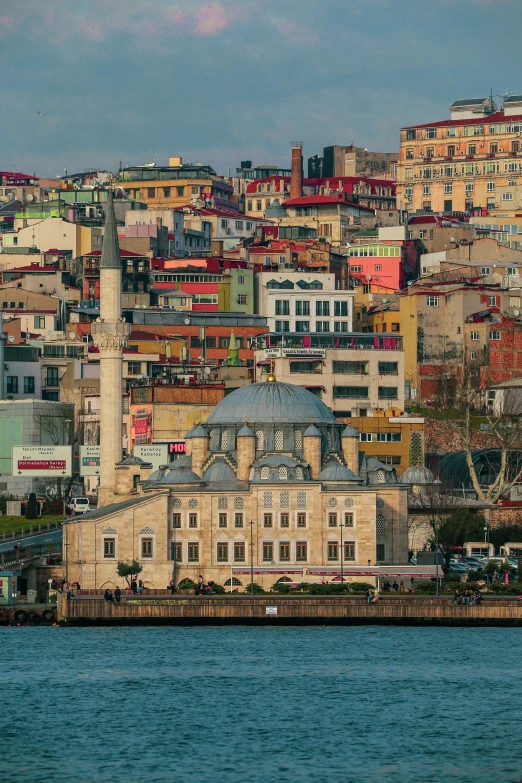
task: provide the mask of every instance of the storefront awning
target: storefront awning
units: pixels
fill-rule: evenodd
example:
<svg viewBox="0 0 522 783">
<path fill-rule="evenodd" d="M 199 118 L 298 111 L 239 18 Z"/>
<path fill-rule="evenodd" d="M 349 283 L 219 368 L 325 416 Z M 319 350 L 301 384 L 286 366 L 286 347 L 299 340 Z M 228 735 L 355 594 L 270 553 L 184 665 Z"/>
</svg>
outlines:
<svg viewBox="0 0 522 783">
<path fill-rule="evenodd" d="M 272 575 L 303 575 L 303 569 L 279 569 L 275 568 L 269 569 L 262 569 L 255 567 L 253 572 L 248 568 L 233 568 L 232 573 L 236 575 L 249 575 L 253 573 L 255 575 L 271 574 Z"/>
</svg>

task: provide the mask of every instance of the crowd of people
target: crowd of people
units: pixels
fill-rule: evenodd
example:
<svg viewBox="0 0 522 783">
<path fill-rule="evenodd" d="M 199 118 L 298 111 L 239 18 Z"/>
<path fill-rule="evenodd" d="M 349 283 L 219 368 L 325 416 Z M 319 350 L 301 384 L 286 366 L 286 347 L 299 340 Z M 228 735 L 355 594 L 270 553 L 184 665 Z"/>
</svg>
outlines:
<svg viewBox="0 0 522 783">
<path fill-rule="evenodd" d="M 482 592 L 478 589 L 474 591 L 467 589 L 461 592 L 457 587 L 454 596 L 454 606 L 465 605 L 469 606 L 473 605 L 478 606 L 481 604 L 482 598 Z"/>
</svg>

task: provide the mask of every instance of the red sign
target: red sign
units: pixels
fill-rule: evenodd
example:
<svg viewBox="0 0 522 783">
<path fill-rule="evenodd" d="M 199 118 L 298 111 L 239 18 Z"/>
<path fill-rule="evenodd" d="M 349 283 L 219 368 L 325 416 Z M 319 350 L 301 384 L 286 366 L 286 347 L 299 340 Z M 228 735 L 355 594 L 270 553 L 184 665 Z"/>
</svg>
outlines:
<svg viewBox="0 0 522 783">
<path fill-rule="evenodd" d="M 66 460 L 18 460 L 18 470 L 66 470 Z"/>
<path fill-rule="evenodd" d="M 267 574 L 282 575 L 294 574 L 299 575 L 303 575 L 303 570 L 286 570 L 282 569 L 262 570 L 255 568 L 253 573 L 257 575 Z M 234 574 L 247 575 L 253 572 L 249 569 L 241 569 L 233 568 L 232 570 Z"/>
<path fill-rule="evenodd" d="M 135 433 L 138 434 L 146 434 L 148 430 L 149 423 L 148 418 L 146 419 L 137 419 L 135 422 Z"/>
</svg>

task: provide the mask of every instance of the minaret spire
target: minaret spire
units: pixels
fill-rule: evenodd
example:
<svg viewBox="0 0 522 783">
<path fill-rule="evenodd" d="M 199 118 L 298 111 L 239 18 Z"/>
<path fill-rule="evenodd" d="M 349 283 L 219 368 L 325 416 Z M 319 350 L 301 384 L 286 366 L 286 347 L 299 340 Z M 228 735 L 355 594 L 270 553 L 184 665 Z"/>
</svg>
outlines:
<svg viewBox="0 0 522 783">
<path fill-rule="evenodd" d="M 123 351 L 130 329 L 129 324 L 124 323 L 121 314 L 122 271 L 112 190 L 108 190 L 105 227 L 100 266 L 100 317 L 92 326 L 92 334 L 94 341 L 100 352 L 100 485 L 98 495 L 98 501 L 100 506 L 113 502 L 116 489 L 116 465 L 122 458 L 122 395 L 123 391 L 122 374 Z"/>
</svg>

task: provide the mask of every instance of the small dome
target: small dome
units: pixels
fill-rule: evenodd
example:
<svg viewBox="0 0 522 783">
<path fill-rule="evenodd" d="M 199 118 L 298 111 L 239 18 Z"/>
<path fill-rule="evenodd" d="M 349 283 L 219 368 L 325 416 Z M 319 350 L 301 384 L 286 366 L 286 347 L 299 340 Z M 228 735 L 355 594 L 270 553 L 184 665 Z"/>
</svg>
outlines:
<svg viewBox="0 0 522 783">
<path fill-rule="evenodd" d="M 141 467 L 152 467 L 152 463 L 149 463 L 142 459 L 134 455 L 130 455 L 116 464 L 119 466 L 124 466 L 131 465 L 133 466 L 138 465 Z"/>
<path fill-rule="evenodd" d="M 159 483 L 164 484 L 179 484 L 198 483 L 202 483 L 202 479 L 198 475 L 188 468 L 184 467 L 176 467 L 168 472 Z"/>
<path fill-rule="evenodd" d="M 185 436 L 185 440 L 195 438 L 208 438 L 208 434 L 201 424 L 198 424 L 193 426 Z"/>
<path fill-rule="evenodd" d="M 189 455 L 184 455 L 179 457 L 178 457 L 173 460 L 169 463 L 167 467 L 171 470 L 177 469 L 182 467 L 192 469 L 192 457 Z"/>
<path fill-rule="evenodd" d="M 290 467 L 303 466 L 307 463 L 294 459 L 283 454 L 268 454 L 255 462 L 253 466 L 261 466 L 276 467 L 283 466 Z"/>
<path fill-rule="evenodd" d="M 270 205 L 266 208 L 265 213 L 265 217 L 270 219 L 283 218 L 288 217 L 288 214 L 285 209 L 280 203 L 279 199 L 274 199 Z"/>
<path fill-rule="evenodd" d="M 358 431 L 354 428 L 350 426 L 346 426 L 341 435 L 342 438 L 346 438 L 351 437 L 357 438 L 360 436 L 359 435 Z"/>
<path fill-rule="evenodd" d="M 205 482 L 227 482 L 236 480 L 236 476 L 229 464 L 221 460 L 215 460 L 204 473 L 203 478 Z"/>
<path fill-rule="evenodd" d="M 320 431 L 316 428 L 314 424 L 311 424 L 306 430 L 304 433 L 303 437 L 321 437 L 321 435 Z"/>
<path fill-rule="evenodd" d="M 434 483 L 435 478 L 433 473 L 427 468 L 423 466 L 412 466 L 404 471 L 399 480 L 399 483 L 404 484 L 418 485 L 423 484 L 430 484 Z"/>
<path fill-rule="evenodd" d="M 147 482 L 155 482 L 160 481 L 164 478 L 165 474 L 165 466 L 160 466 L 160 468 L 152 472 L 149 476 L 147 480 Z"/>
<path fill-rule="evenodd" d="M 317 479 L 324 481 L 335 481 L 340 482 L 349 481 L 354 482 L 359 480 L 352 471 L 336 462 L 330 462 L 319 475 Z"/>
<path fill-rule="evenodd" d="M 255 436 L 253 431 L 245 424 L 239 431 L 236 436 L 237 438 L 250 437 L 254 438 Z"/>
</svg>

